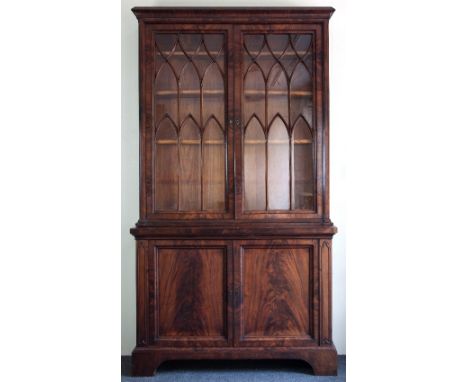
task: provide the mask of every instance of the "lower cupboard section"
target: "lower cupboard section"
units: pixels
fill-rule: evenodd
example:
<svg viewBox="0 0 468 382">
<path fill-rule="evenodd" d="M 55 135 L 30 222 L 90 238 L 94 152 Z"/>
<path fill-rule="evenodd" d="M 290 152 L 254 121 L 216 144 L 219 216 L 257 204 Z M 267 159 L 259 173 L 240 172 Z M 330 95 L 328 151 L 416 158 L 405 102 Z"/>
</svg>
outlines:
<svg viewBox="0 0 468 382">
<path fill-rule="evenodd" d="M 311 239 L 235 240 L 138 240 L 137 267 L 138 290 L 137 303 L 137 330 L 138 348 L 147 346 L 164 348 L 259 347 L 311 347 L 331 345 L 331 282 L 331 239 Z"/>
</svg>

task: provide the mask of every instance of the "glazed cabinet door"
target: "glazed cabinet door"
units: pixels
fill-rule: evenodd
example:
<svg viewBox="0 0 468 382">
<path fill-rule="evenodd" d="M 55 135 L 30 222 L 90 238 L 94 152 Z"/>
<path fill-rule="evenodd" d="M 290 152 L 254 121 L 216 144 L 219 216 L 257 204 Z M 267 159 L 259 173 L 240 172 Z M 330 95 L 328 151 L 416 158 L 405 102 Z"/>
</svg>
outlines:
<svg viewBox="0 0 468 382">
<path fill-rule="evenodd" d="M 237 209 L 244 218 L 254 219 L 275 218 L 319 218 L 323 212 L 323 189 L 325 185 L 322 181 L 323 164 L 322 151 L 324 117 L 324 83 L 322 23 L 306 25 L 295 24 L 287 25 L 242 25 L 235 28 L 235 36 L 239 43 L 236 52 L 236 104 L 238 128 L 236 132 L 236 168 L 236 177 L 238 181 Z"/>
<path fill-rule="evenodd" d="M 232 336 L 230 333 L 231 321 L 228 311 L 230 291 L 232 283 L 231 246 L 229 242 L 214 241 L 160 240 L 139 241 L 138 254 L 138 295 L 139 340 L 150 345 L 165 346 L 226 346 L 230 344 Z"/>
<path fill-rule="evenodd" d="M 236 309 L 235 341 L 238 346 L 302 346 L 314 344 L 318 344 L 319 332 L 319 260 L 317 247 L 318 240 L 296 240 L 259 240 L 235 241 L 234 252 L 236 256 L 236 277 L 235 282 L 236 298 Z"/>
<path fill-rule="evenodd" d="M 144 128 L 141 145 L 142 155 L 141 201 L 142 215 L 146 220 L 171 219 L 227 218 L 233 215 L 233 176 L 232 127 L 229 122 L 232 106 L 232 75 L 230 55 L 231 27 L 224 25 L 163 25 L 143 24 L 142 28 L 146 28 L 141 48 L 143 56 L 143 92 L 144 108 L 141 116 Z"/>
</svg>

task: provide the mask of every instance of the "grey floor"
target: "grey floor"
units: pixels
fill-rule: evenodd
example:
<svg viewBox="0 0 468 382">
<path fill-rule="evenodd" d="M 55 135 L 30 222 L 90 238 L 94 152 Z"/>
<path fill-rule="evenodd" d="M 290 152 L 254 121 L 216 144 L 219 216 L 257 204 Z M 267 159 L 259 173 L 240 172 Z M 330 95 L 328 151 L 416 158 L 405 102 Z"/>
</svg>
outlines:
<svg viewBox="0 0 468 382">
<path fill-rule="evenodd" d="M 338 361 L 338 376 L 334 377 L 326 376 L 316 376 L 312 375 L 311 368 L 305 363 L 301 361 L 184 361 L 173 361 L 162 364 L 158 370 L 156 375 L 152 377 L 131 377 L 131 357 L 122 357 L 122 382 L 216 382 L 240 382 L 242 381 L 251 382 L 340 382 L 345 381 L 346 368 L 346 356 L 339 356 Z"/>
</svg>

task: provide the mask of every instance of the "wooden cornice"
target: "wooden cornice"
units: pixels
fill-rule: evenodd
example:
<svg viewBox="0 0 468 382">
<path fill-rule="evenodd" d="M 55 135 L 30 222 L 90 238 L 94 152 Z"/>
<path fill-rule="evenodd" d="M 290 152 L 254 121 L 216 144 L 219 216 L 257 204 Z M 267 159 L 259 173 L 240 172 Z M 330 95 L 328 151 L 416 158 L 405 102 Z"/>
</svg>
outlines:
<svg viewBox="0 0 468 382">
<path fill-rule="evenodd" d="M 315 20 L 329 20 L 336 9 L 329 7 L 241 7 L 193 7 L 133 7 L 132 11 L 138 19 L 147 22 L 172 23 L 176 22 L 209 23 L 215 23 L 219 22 L 226 23 L 249 23 L 269 24 L 273 22 L 289 22 L 306 23 Z"/>
</svg>

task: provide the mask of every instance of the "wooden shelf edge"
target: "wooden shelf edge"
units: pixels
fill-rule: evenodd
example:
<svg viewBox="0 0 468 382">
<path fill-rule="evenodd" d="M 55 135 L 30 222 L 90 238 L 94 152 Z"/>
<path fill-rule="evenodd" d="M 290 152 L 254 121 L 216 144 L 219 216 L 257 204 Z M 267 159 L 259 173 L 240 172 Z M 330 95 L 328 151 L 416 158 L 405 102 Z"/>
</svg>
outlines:
<svg viewBox="0 0 468 382">
<path fill-rule="evenodd" d="M 293 238 L 330 238 L 337 233 L 337 228 L 332 223 L 328 224 L 308 223 L 304 222 L 276 223 L 248 222 L 236 223 L 219 221 L 206 223 L 199 223 L 183 221 L 164 221 L 164 222 L 140 224 L 139 222 L 136 227 L 131 229 L 130 233 L 138 239 L 186 238 L 196 239 L 209 238 L 213 239 L 217 237 L 224 239 L 250 239 L 265 238 L 269 237 L 273 238 L 284 237 L 284 239 Z"/>
</svg>

